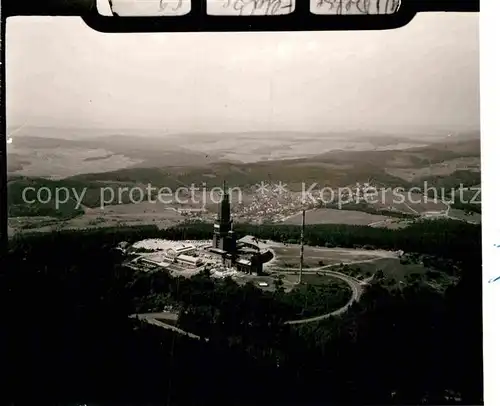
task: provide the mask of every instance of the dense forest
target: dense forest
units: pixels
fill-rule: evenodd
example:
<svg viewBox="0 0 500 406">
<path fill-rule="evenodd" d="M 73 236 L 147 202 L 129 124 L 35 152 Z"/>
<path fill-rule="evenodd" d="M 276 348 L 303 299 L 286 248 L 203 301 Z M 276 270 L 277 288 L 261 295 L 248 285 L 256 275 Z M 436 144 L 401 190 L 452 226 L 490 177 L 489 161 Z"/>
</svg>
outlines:
<svg viewBox="0 0 500 406">
<path fill-rule="evenodd" d="M 481 226 L 447 220 L 418 222 L 404 229 L 392 230 L 359 226 L 327 225 L 308 226 L 305 237 L 309 245 L 352 247 L 370 246 L 425 255 L 446 272 L 459 273 L 460 281 L 439 293 L 416 280 L 400 289 L 389 289 L 382 278 L 376 280 L 357 303 L 339 317 L 299 327 L 284 325 L 283 321 L 298 301 L 283 299 L 281 291 L 265 293 L 248 285 L 240 287 L 228 279 L 215 283 L 203 274 L 191 279 L 173 279 L 167 274 L 140 274 L 122 265 L 123 254 L 115 249 L 117 242 L 162 237 L 172 239 L 205 239 L 211 236 L 211 225 L 190 224 L 166 230 L 149 227 L 120 228 L 19 235 L 11 240 L 10 249 L 0 268 L 0 298 L 4 315 L 0 335 L 2 365 L 7 373 L 0 392 L 8 400 L 104 402 L 198 404 L 302 403 L 307 404 L 482 404 L 481 261 Z M 179 321 L 184 326 L 190 325 L 210 340 L 195 340 L 129 318 L 149 295 L 150 300 L 173 297 L 184 310 Z M 300 227 L 239 225 L 234 229 L 239 235 L 252 234 L 259 238 L 288 242 L 299 239 Z"/>
<path fill-rule="evenodd" d="M 394 217 L 404 219 L 413 219 L 418 217 L 418 215 L 402 212 L 391 210 L 379 209 L 369 204 L 367 201 L 359 199 L 361 200 L 359 202 L 355 202 L 340 204 L 338 200 L 334 202 L 325 204 L 326 208 L 338 209 L 340 206 L 342 210 L 359 211 L 365 212 L 370 214 L 381 215 L 385 215 L 390 217 Z"/>
</svg>

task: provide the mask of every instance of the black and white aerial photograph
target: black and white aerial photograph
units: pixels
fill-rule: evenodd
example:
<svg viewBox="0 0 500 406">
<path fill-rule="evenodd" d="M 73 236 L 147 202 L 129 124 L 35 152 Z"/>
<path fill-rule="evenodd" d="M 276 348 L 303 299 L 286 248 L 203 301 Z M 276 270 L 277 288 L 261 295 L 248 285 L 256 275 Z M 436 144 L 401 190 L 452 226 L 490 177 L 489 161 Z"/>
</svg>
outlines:
<svg viewBox="0 0 500 406">
<path fill-rule="evenodd" d="M 483 402 L 480 92 L 479 87 L 479 12 L 430 12 L 417 14 L 406 26 L 390 30 L 332 31 L 103 33 L 93 30 L 79 17 L 20 16 L 7 19 L 5 44 L 8 230 L 7 266 L 1 271 L 0 294 L 7 310 L 4 337 L 6 377 L 4 395 L 11 401 L 35 399 L 43 404 L 63 404 L 264 405 L 477 405 Z M 209 14 L 262 15 L 294 13 L 295 1 L 254 2 L 238 0 L 206 1 Z M 322 15 L 396 12 L 399 1 L 366 2 L 332 1 L 311 1 L 311 12 Z M 130 15 L 137 0 L 103 2 L 111 15 Z M 187 14 L 192 5 L 188 0 L 164 2 L 161 12 Z M 157 10 L 158 1 L 145 1 L 141 13 Z"/>
</svg>

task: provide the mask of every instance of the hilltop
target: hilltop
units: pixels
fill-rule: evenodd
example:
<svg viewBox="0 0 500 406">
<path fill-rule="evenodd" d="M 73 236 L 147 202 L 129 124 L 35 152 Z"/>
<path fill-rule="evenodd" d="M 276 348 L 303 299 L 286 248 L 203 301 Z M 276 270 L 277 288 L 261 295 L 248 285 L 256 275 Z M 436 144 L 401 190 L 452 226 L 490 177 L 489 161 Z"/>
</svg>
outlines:
<svg viewBox="0 0 500 406">
<path fill-rule="evenodd" d="M 408 187 L 436 176 L 450 176 L 457 171 L 480 172 L 480 142 L 479 138 L 464 140 L 451 140 L 432 144 L 428 146 L 416 147 L 400 150 L 366 151 L 332 151 L 304 158 L 270 160 L 248 163 L 220 161 L 208 164 L 189 166 L 166 165 L 162 167 L 138 168 L 128 168 L 102 173 L 79 175 L 70 178 L 78 181 L 125 182 L 149 183 L 169 187 L 205 183 L 208 187 L 219 186 L 224 178 L 231 185 L 242 187 L 254 185 L 262 181 L 281 181 L 287 183 L 290 190 L 301 190 L 302 183 L 315 183 L 326 186 L 339 187 L 370 181 L 376 185 L 388 187 Z"/>
</svg>

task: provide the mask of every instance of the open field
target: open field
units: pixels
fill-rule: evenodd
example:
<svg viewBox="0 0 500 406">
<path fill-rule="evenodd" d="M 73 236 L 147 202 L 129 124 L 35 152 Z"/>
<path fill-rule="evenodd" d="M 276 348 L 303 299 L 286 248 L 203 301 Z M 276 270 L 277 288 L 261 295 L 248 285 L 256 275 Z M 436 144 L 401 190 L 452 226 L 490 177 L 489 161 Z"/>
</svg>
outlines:
<svg viewBox="0 0 500 406">
<path fill-rule="evenodd" d="M 173 210 L 166 210 L 164 205 L 142 202 L 135 204 L 114 205 L 104 207 L 104 209 L 97 208 L 91 209 L 86 209 L 85 214 L 66 220 L 50 217 L 15 217 L 9 218 L 9 224 L 13 232 L 28 231 L 48 231 L 58 229 L 78 229 L 104 227 L 129 226 L 140 225 L 156 225 L 160 228 L 166 228 L 185 221 L 185 217 Z"/>
<path fill-rule="evenodd" d="M 434 270 L 426 267 L 420 263 L 411 263 L 405 264 L 401 263 L 399 259 L 395 258 L 388 258 L 384 259 L 379 259 L 375 261 L 361 263 L 350 266 L 348 271 L 342 270 L 342 266 L 333 268 L 338 271 L 349 275 L 360 280 L 369 278 L 378 271 L 382 271 L 384 276 L 385 281 L 396 286 L 404 287 L 406 283 L 411 283 L 412 280 L 419 280 L 426 283 L 433 288 L 437 290 L 442 290 L 448 286 L 457 282 L 458 278 L 449 275 L 438 270 Z"/>
<path fill-rule="evenodd" d="M 63 224 L 64 222 L 57 218 L 48 216 L 36 216 L 32 217 L 10 217 L 8 220 L 9 228 L 11 228 L 13 232 L 23 230 L 31 230 L 51 226 L 55 226 Z"/>
<path fill-rule="evenodd" d="M 60 179 L 72 175 L 112 171 L 133 166 L 142 162 L 140 159 L 135 159 L 100 148 L 91 149 L 74 147 L 57 147 L 53 149 L 41 149 L 35 152 L 30 147 L 22 147 L 12 146 L 12 157 L 8 156 L 8 164 L 9 172 L 25 176 L 36 176 L 49 177 L 53 179 Z"/>
<path fill-rule="evenodd" d="M 121 205 L 120 208 L 126 207 L 131 209 L 131 212 L 114 212 L 111 208 L 112 212 L 99 212 L 89 213 L 69 220 L 65 222 L 65 228 L 82 228 L 100 226 L 98 227 L 117 226 L 124 226 L 141 225 L 154 224 L 161 228 L 165 228 L 184 221 L 184 218 L 179 214 L 173 211 L 153 212 L 141 212 L 135 207 L 139 205 Z"/>
<path fill-rule="evenodd" d="M 404 281 L 408 275 L 413 274 L 424 275 L 429 269 L 419 264 L 402 264 L 398 258 L 384 258 L 371 262 L 359 263 L 351 266 L 352 268 L 359 269 L 359 273 L 351 276 L 366 278 L 374 274 L 376 271 L 381 270 L 387 279 L 393 279 L 397 282 Z"/>
<path fill-rule="evenodd" d="M 386 281 L 397 286 L 403 286 L 411 280 L 420 280 L 439 290 L 457 281 L 457 278 L 450 276 L 443 272 L 436 270 L 432 270 L 419 263 L 414 263 L 402 264 L 399 258 L 391 257 L 383 258 L 379 257 L 371 260 L 345 261 L 342 265 L 338 263 L 330 267 L 326 266 L 311 269 L 307 268 L 303 268 L 302 281 L 304 284 L 317 285 L 323 285 L 328 284 L 337 277 L 326 273 L 330 271 L 336 271 L 360 281 L 365 280 L 369 280 L 378 271 L 382 271 Z M 291 290 L 298 282 L 300 273 L 296 270 L 282 273 L 283 286 L 287 290 Z"/>
<path fill-rule="evenodd" d="M 395 252 L 380 250 L 351 249 L 343 248 L 331 248 L 304 246 L 304 265 L 309 268 L 314 268 L 329 265 L 356 263 L 367 261 L 371 261 L 383 258 L 396 258 L 397 254 Z M 276 257 L 269 266 L 269 269 L 278 268 L 298 268 L 300 263 L 300 245 L 289 245 L 287 246 L 281 245 L 272 247 Z"/>
<path fill-rule="evenodd" d="M 364 225 L 368 225 L 372 223 L 388 220 L 391 218 L 387 216 L 377 215 L 366 213 L 359 211 L 353 211 L 330 209 L 314 209 L 306 212 L 306 224 L 341 224 Z M 284 224 L 300 225 L 302 221 L 302 217 L 301 213 L 299 213 L 283 221 Z"/>
<path fill-rule="evenodd" d="M 412 280 L 420 280 L 437 290 L 441 290 L 445 287 L 456 282 L 455 278 L 437 270 L 432 270 L 419 263 L 402 264 L 396 252 L 380 250 L 348 249 L 332 248 L 320 248 L 304 246 L 304 261 L 306 265 L 303 269 L 302 281 L 306 284 L 315 285 L 322 285 L 329 284 L 334 275 L 328 275 L 328 271 L 336 271 L 361 281 L 370 278 L 378 271 L 383 271 L 385 280 L 391 283 L 402 286 Z M 292 290 L 299 280 L 300 246 L 273 246 L 276 258 L 266 270 L 273 275 L 265 277 L 272 282 L 278 273 L 282 274 L 283 286 L 286 291 Z"/>
<path fill-rule="evenodd" d="M 86 214 L 111 216 L 122 216 L 126 215 L 135 216 L 155 216 L 162 217 L 166 216 L 170 218 L 174 215 L 174 217 L 183 217 L 172 208 L 180 208 L 181 205 L 164 204 L 159 202 L 152 202 L 144 201 L 132 204 L 126 204 L 108 205 L 103 208 L 94 208 L 88 209 Z M 183 208 L 191 208 L 195 205 L 184 204 L 186 205 L 182 205 Z"/>
<path fill-rule="evenodd" d="M 404 213 L 418 215 L 430 211 L 434 212 L 443 211 L 447 209 L 446 205 L 438 199 L 426 196 L 420 193 L 414 193 L 409 191 L 387 190 L 383 190 L 366 199 L 366 203 L 375 208 L 381 210 L 396 210 Z"/>
<path fill-rule="evenodd" d="M 333 149 L 329 152 L 313 155 L 302 153 L 302 157 L 297 157 L 294 152 L 290 155 L 280 154 L 273 156 L 267 143 L 264 151 L 267 157 L 257 155 L 255 159 L 244 159 L 237 161 L 225 155 L 226 151 L 218 150 L 219 160 L 214 161 L 216 149 L 235 140 L 235 136 L 221 140 L 220 146 L 201 136 L 192 138 L 191 146 L 199 144 L 197 151 L 207 151 L 191 165 L 178 165 L 165 158 L 161 167 L 155 165 L 153 159 L 148 162 L 150 168 L 133 167 L 105 173 L 79 176 L 73 179 L 83 181 L 122 181 L 142 183 L 150 183 L 163 186 L 199 184 L 205 182 L 210 187 L 221 184 L 224 178 L 230 185 L 236 185 L 243 188 L 262 182 L 282 182 L 287 184 L 289 191 L 301 191 L 303 184 L 310 185 L 316 183 L 321 186 L 341 187 L 366 182 L 369 178 L 374 185 L 389 187 L 409 186 L 413 184 L 389 173 L 387 169 L 425 168 L 435 164 L 460 158 L 479 157 L 479 138 L 441 142 L 436 142 L 426 146 L 406 149 L 397 149 L 402 146 L 409 147 L 408 143 L 396 142 L 391 150 L 389 145 L 383 146 L 390 149 L 377 150 L 377 146 L 366 146 L 367 150 L 357 150 L 337 142 L 340 149 Z M 269 143 L 269 137 L 263 137 L 252 133 L 244 140 L 257 147 L 264 142 Z M 293 134 L 281 135 L 281 139 L 274 138 L 273 142 L 288 144 L 285 149 L 290 152 L 289 141 L 293 138 Z M 310 146 L 315 142 L 313 134 L 302 134 L 297 140 Z M 325 139 L 316 134 L 324 149 Z M 334 135 L 328 134 L 328 140 L 334 139 Z M 208 156 L 213 161 L 206 161 Z"/>
<path fill-rule="evenodd" d="M 189 148 L 185 138 L 180 144 L 176 137 L 161 136 L 155 131 L 126 129 L 113 131 L 94 129 L 37 127 L 25 126 L 16 132 L 13 143 L 8 146 L 8 172 L 30 176 L 37 176 L 59 178 L 81 174 L 105 172 L 134 167 L 186 166 L 197 165 L 213 162 L 219 160 L 219 155 L 215 152 L 209 155 L 199 151 Z"/>
<path fill-rule="evenodd" d="M 399 137 L 377 134 L 373 136 L 358 134 L 355 139 L 352 134 L 337 133 L 284 132 L 216 133 L 190 134 L 166 134 L 161 131 L 125 129 L 115 130 L 22 126 L 16 130 L 15 142 L 9 145 L 9 172 L 33 176 L 47 176 L 62 177 L 85 173 L 105 172 L 131 167 L 190 166 L 195 166 L 220 160 L 246 163 L 269 160 L 277 160 L 299 158 L 321 154 L 325 149 L 355 151 L 386 149 L 396 150 L 427 145 L 430 142 L 419 137 Z"/>
<path fill-rule="evenodd" d="M 202 151 L 208 154 L 219 153 L 224 160 L 235 160 L 248 163 L 265 160 L 278 159 L 290 159 L 317 155 L 326 150 L 349 150 L 353 151 L 376 150 L 382 148 L 395 150 L 426 145 L 426 141 L 393 138 L 388 142 L 384 140 L 369 137 L 354 139 L 349 134 L 280 132 L 271 134 L 267 133 L 260 133 L 218 134 L 205 134 L 190 139 L 189 146 L 197 151 Z M 178 142 L 186 142 L 181 137 L 177 137 Z"/>
<path fill-rule="evenodd" d="M 421 178 L 435 176 L 447 176 L 458 170 L 480 171 L 480 159 L 478 155 L 477 157 L 464 157 L 448 160 L 430 165 L 425 167 L 401 168 L 386 168 L 386 172 L 393 176 L 399 177 L 406 181 L 411 182 Z"/>
<path fill-rule="evenodd" d="M 50 128 L 34 128 L 26 127 L 16 133 L 15 142 L 9 145 L 8 154 L 9 173 L 56 178 L 69 177 L 82 181 L 128 182 L 134 184 L 153 184 L 160 187 L 206 183 L 210 185 L 220 185 L 225 178 L 229 184 L 245 187 L 273 179 L 287 183 L 290 190 L 300 190 L 302 183 L 316 183 L 327 186 L 341 187 L 370 179 L 380 186 L 407 186 L 416 179 L 448 175 L 453 175 L 453 171 L 473 171 L 479 168 L 479 137 L 472 133 L 467 140 L 459 137 L 451 139 L 436 135 L 432 141 L 421 134 L 410 137 L 402 137 L 379 134 L 282 133 L 180 134 L 153 134 L 131 130 L 112 133 Z"/>
<path fill-rule="evenodd" d="M 453 209 L 452 207 L 449 212 L 449 217 L 453 219 L 456 219 L 474 223 L 478 224 L 482 223 L 481 222 L 482 217 L 481 214 L 477 213 L 466 214 L 463 210 Z"/>
<path fill-rule="evenodd" d="M 47 128 L 40 130 L 41 136 L 32 136 L 34 129 L 26 128 L 17 134 L 15 143 L 9 145 L 9 160 L 17 169 L 11 171 L 9 183 L 9 216 L 19 218 L 10 222 L 10 232 L 27 229 L 45 231 L 56 228 L 78 228 L 149 224 L 155 224 L 162 228 L 190 219 L 212 222 L 217 209 L 217 197 L 198 191 L 191 198 L 190 191 L 175 197 L 168 195 L 167 200 L 185 200 L 182 204 L 145 203 L 125 204 L 138 200 L 137 187 L 144 192 L 149 185 L 156 189 L 166 186 L 175 192 L 180 188 L 205 185 L 208 190 L 221 186 L 224 179 L 230 188 L 241 188 L 242 194 L 233 194 L 232 214 L 235 222 L 300 224 L 304 204 L 300 191 L 313 185 L 336 188 L 367 182 L 378 187 L 410 187 L 415 185 L 402 178 L 410 169 L 420 181 L 427 179 L 434 184 L 446 187 L 464 182 L 473 185 L 480 182 L 480 174 L 476 172 L 479 156 L 479 139 L 449 139 L 420 147 L 398 137 L 381 137 L 376 140 L 359 136 L 360 143 L 353 143 L 343 134 L 276 133 L 274 138 L 277 151 L 282 147 L 284 152 L 270 157 L 263 144 L 269 134 L 233 134 L 228 142 L 227 134 L 191 134 L 189 147 L 185 141 L 186 135 L 162 137 L 139 137 L 129 131 L 121 135 L 95 134 L 88 133 L 71 140 L 71 134 Z M 307 224 L 345 224 L 392 228 L 406 227 L 408 221 L 400 217 L 446 216 L 447 205 L 419 193 L 383 191 L 359 203 L 337 204 L 307 212 Z M 76 196 L 57 210 L 52 201 L 46 204 L 27 204 L 20 198 L 25 187 L 48 188 L 53 192 L 61 187 L 82 195 L 82 206 L 76 209 Z M 242 154 L 247 156 L 240 161 L 228 161 L 226 147 L 236 140 Z M 12 173 L 20 168 L 32 176 L 70 176 L 62 180 L 13 177 Z M 296 145 L 308 144 L 310 148 L 302 158 L 284 159 L 296 156 L 290 140 Z M 317 155 L 315 142 L 326 143 L 333 149 L 329 152 Z M 105 209 L 100 209 L 103 188 L 108 199 L 112 191 L 115 197 Z M 261 182 L 267 183 L 272 192 L 268 195 L 261 194 L 255 186 Z M 452 217 L 477 222 L 481 218 L 468 216 L 455 210 Z M 273 186 L 280 182 L 286 185 L 286 194 L 275 193 Z M 159 198 L 154 191 L 152 199 Z M 199 151 L 190 150 L 194 145 Z"/>
</svg>

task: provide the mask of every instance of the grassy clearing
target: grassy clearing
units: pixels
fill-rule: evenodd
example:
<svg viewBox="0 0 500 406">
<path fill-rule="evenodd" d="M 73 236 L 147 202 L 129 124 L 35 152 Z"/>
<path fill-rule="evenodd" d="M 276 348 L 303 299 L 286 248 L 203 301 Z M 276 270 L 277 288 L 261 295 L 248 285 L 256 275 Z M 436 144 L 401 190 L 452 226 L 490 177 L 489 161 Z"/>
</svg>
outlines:
<svg viewBox="0 0 500 406">
<path fill-rule="evenodd" d="M 443 291 L 452 284 L 456 283 L 458 279 L 439 270 L 429 268 L 419 263 L 414 263 L 402 264 L 399 259 L 389 259 L 381 259 L 373 262 L 357 264 L 352 266 L 334 267 L 334 269 L 358 279 L 362 280 L 370 277 L 381 271 L 385 282 L 388 285 L 403 287 L 407 284 L 420 281 L 427 284 L 436 290 Z"/>
<path fill-rule="evenodd" d="M 354 209 L 346 210 L 339 210 L 332 208 L 322 208 L 309 211 L 306 214 L 306 220 L 308 224 L 340 224 L 363 225 L 368 225 L 372 223 L 389 219 L 389 217 L 383 215 L 367 213 L 360 208 L 358 212 Z M 291 217 L 284 221 L 284 224 L 289 224 L 300 225 L 302 220 L 301 214 L 294 215 L 296 216 Z"/>
<path fill-rule="evenodd" d="M 339 264 L 343 262 L 347 263 L 355 261 L 374 260 L 381 258 L 381 251 L 375 250 L 351 249 L 316 247 L 304 246 L 304 269 Z M 282 247 L 274 247 L 273 249 L 276 255 L 276 259 L 272 267 L 298 268 L 300 264 L 300 245 L 289 245 Z"/>
<path fill-rule="evenodd" d="M 349 270 L 341 267 L 335 267 L 335 270 L 341 271 L 359 279 L 363 279 L 369 277 L 374 274 L 379 270 L 383 272 L 385 278 L 389 280 L 394 279 L 396 282 L 405 281 L 410 274 L 425 275 L 428 269 L 422 265 L 418 264 L 401 264 L 399 259 L 395 258 L 384 258 L 371 262 L 355 264 L 351 266 L 347 265 Z"/>
</svg>

